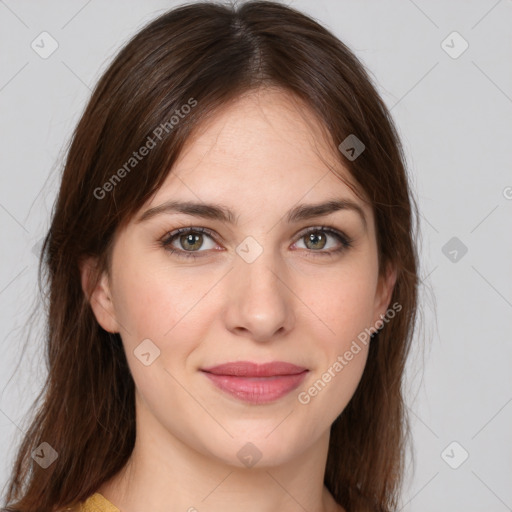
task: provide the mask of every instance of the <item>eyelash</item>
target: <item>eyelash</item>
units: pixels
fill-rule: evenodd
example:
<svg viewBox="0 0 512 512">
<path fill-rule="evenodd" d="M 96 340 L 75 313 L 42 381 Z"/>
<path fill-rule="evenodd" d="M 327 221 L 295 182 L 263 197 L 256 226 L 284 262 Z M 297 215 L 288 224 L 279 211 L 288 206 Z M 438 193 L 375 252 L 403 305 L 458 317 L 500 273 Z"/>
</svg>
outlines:
<svg viewBox="0 0 512 512">
<path fill-rule="evenodd" d="M 196 233 L 201 233 L 209 235 L 214 240 L 214 233 L 207 228 L 190 226 L 177 229 L 167 234 L 160 242 L 163 248 L 171 254 L 174 254 L 181 258 L 189 258 L 196 259 L 204 256 L 200 254 L 208 251 L 185 251 L 172 247 L 171 244 L 177 236 L 185 234 Z M 325 251 L 321 250 L 317 251 L 305 249 L 315 256 L 326 257 L 332 257 L 352 247 L 352 240 L 342 233 L 335 229 L 328 226 L 319 226 L 309 228 L 298 236 L 297 241 L 311 233 L 315 233 L 319 232 L 334 236 L 342 245 L 338 248 L 333 250 Z"/>
</svg>

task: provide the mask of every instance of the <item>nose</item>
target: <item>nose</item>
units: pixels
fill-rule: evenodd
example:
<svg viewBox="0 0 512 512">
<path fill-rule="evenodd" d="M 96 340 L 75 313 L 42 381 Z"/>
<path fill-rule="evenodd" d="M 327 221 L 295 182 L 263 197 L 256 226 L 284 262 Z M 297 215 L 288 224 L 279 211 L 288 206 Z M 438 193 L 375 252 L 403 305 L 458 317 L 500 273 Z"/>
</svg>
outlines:
<svg viewBox="0 0 512 512">
<path fill-rule="evenodd" d="M 266 342 L 286 335 L 293 327 L 295 321 L 294 302 L 295 298 L 289 282 L 289 275 L 282 261 L 269 251 L 264 251 L 254 261 L 249 262 L 240 257 L 235 258 L 234 268 L 229 274 L 227 305 L 224 311 L 226 328 L 231 332 L 239 336 L 244 336 L 258 342 Z"/>
</svg>

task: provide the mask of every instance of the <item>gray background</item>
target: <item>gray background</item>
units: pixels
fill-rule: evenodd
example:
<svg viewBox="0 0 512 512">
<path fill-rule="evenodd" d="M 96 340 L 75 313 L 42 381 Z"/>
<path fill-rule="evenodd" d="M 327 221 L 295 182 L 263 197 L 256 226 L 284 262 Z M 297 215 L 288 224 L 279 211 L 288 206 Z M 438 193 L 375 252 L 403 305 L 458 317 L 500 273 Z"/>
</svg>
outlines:
<svg viewBox="0 0 512 512">
<path fill-rule="evenodd" d="M 421 211 L 422 320 L 407 371 L 408 405 L 412 418 L 415 472 L 408 470 L 401 511 L 512 511 L 512 375 L 511 317 L 512 309 L 512 165 L 512 0 L 448 1 L 417 0 L 371 1 L 300 0 L 288 3 L 315 17 L 351 47 L 376 79 L 379 90 L 393 114 L 406 149 L 410 173 Z M 118 48 L 145 23 L 176 3 L 172 1 L 0 1 L 0 183 L 1 263 L 0 270 L 0 486 L 6 482 L 14 450 L 26 425 L 25 416 L 43 381 L 45 370 L 41 361 L 43 322 L 39 316 L 25 354 L 21 353 L 27 331 L 28 314 L 38 300 L 36 278 L 37 260 L 33 250 L 46 231 L 58 184 L 60 165 L 70 136 L 93 86 Z M 46 30 L 60 45 L 53 54 L 44 60 L 30 46 Z M 464 42 L 451 32 L 457 31 L 470 46 L 456 58 Z M 461 465 L 465 451 L 470 455 Z"/>
</svg>

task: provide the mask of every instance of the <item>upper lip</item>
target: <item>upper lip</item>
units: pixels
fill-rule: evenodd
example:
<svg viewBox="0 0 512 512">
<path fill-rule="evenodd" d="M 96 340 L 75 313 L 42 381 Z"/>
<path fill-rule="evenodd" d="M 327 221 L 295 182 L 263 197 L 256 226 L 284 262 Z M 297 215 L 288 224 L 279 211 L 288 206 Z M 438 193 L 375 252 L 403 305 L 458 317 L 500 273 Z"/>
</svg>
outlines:
<svg viewBox="0 0 512 512">
<path fill-rule="evenodd" d="M 239 361 L 235 362 L 230 362 L 207 368 L 202 368 L 201 370 L 212 374 L 221 375 L 249 377 L 267 377 L 276 376 L 295 375 L 307 371 L 307 368 L 302 367 L 286 362 L 278 361 L 261 364 L 245 361 Z"/>
</svg>

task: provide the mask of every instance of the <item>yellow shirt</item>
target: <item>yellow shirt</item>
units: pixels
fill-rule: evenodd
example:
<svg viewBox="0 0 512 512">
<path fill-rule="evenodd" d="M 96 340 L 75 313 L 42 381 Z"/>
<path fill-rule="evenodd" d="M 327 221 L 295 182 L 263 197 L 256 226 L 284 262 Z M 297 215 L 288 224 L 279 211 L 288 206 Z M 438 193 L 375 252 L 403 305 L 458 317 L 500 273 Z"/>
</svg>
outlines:
<svg viewBox="0 0 512 512">
<path fill-rule="evenodd" d="M 120 510 L 109 501 L 105 497 L 99 493 L 94 493 L 84 502 L 80 504 L 79 512 L 120 512 Z"/>
</svg>

